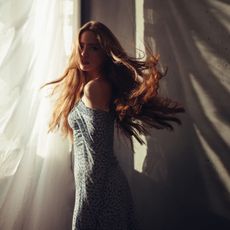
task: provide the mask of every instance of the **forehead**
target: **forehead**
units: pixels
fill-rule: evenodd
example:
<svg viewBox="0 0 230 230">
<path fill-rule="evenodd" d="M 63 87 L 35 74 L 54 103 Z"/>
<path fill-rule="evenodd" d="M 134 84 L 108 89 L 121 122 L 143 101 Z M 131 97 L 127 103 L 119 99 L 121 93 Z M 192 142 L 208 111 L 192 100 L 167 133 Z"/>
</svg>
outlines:
<svg viewBox="0 0 230 230">
<path fill-rule="evenodd" d="M 80 39 L 80 43 L 94 44 L 98 44 L 99 43 L 97 38 L 94 32 L 90 31 L 85 31 L 81 34 Z"/>
</svg>

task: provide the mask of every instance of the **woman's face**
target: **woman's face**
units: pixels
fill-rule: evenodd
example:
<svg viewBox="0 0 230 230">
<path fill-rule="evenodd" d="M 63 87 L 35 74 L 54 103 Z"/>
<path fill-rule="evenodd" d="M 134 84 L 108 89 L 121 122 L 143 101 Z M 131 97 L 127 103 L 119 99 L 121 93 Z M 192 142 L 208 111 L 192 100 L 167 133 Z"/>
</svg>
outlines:
<svg viewBox="0 0 230 230">
<path fill-rule="evenodd" d="M 104 50 L 101 47 L 93 31 L 86 31 L 81 34 L 80 39 L 80 69 L 91 74 L 97 74 L 101 72 L 101 69 L 105 61 L 106 57 Z"/>
</svg>

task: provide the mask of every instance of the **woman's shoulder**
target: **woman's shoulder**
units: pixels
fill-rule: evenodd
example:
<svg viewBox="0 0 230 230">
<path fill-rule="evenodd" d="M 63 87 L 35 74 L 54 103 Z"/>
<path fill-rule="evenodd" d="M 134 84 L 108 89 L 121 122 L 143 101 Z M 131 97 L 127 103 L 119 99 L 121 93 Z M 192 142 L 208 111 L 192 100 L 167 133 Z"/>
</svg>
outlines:
<svg viewBox="0 0 230 230">
<path fill-rule="evenodd" d="M 84 93 L 88 94 L 88 96 L 93 96 L 91 97 L 98 96 L 110 96 L 111 94 L 111 87 L 110 83 L 107 80 L 99 78 L 90 81 L 85 85 L 84 89 Z"/>
<path fill-rule="evenodd" d="M 90 107 L 97 108 L 105 110 L 108 110 L 111 98 L 111 86 L 109 82 L 104 79 L 94 79 L 96 80 L 92 80 L 87 83 L 84 88 L 84 92 L 83 101 Z"/>
</svg>

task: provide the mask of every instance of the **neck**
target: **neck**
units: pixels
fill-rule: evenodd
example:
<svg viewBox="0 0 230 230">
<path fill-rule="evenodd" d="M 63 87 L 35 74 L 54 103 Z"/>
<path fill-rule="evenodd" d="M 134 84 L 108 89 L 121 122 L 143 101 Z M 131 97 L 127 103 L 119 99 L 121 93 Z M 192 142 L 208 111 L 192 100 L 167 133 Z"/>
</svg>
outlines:
<svg viewBox="0 0 230 230">
<path fill-rule="evenodd" d="M 96 80 L 94 79 L 102 78 L 102 74 L 98 72 L 87 72 L 85 76 L 86 76 L 86 80 L 87 82 L 91 80 Z"/>
</svg>

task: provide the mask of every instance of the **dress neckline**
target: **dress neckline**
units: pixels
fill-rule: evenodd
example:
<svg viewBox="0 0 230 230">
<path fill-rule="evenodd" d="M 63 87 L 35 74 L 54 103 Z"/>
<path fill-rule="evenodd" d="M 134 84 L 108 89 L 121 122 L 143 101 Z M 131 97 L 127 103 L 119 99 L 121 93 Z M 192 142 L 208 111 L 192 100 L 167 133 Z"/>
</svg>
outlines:
<svg viewBox="0 0 230 230">
<path fill-rule="evenodd" d="M 86 110 L 98 113 L 105 114 L 111 114 L 111 111 L 107 111 L 95 108 L 93 108 L 86 106 L 81 97 L 80 100 L 76 103 L 82 105 Z"/>
</svg>

